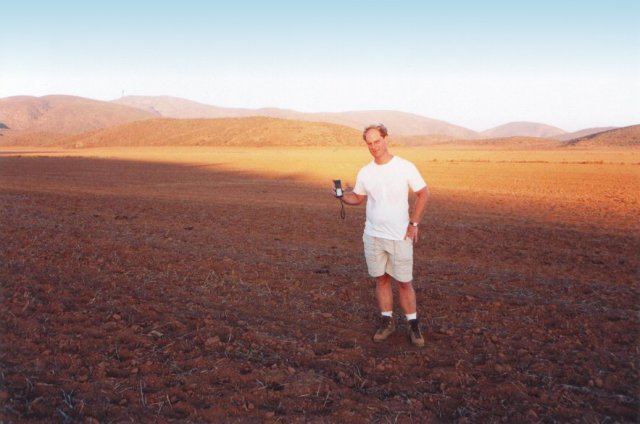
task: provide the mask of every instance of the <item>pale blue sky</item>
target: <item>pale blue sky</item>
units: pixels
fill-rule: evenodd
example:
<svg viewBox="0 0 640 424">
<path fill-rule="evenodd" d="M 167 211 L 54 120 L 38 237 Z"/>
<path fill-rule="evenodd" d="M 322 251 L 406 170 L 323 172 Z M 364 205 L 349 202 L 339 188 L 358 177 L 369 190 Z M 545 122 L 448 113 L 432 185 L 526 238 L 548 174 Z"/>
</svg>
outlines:
<svg viewBox="0 0 640 424">
<path fill-rule="evenodd" d="M 3 3 L 0 30 L 0 96 L 66 94 L 109 100 L 125 95 L 172 95 L 219 106 L 240 107 L 279 107 L 311 112 L 374 109 L 393 109 L 420 114 L 480 131 L 510 121 L 539 121 L 571 131 L 594 126 L 620 126 L 640 123 L 640 7 L 637 1 L 391 1 L 215 1 L 211 2 L 113 1 L 25 1 Z"/>
</svg>

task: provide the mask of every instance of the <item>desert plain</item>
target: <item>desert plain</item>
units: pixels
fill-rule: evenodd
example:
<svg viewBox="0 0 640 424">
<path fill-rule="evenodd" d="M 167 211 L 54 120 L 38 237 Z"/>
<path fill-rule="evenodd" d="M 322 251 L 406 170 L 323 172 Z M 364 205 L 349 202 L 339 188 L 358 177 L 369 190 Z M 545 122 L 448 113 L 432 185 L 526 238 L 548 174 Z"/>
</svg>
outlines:
<svg viewBox="0 0 640 424">
<path fill-rule="evenodd" d="M 639 354 L 640 150 L 557 149 L 539 150 L 453 149 L 395 146 L 390 151 L 415 162 L 430 186 L 431 195 L 415 251 L 415 284 L 426 346 L 411 347 L 403 324 L 387 343 L 372 342 L 377 313 L 372 280 L 367 276 L 362 251 L 363 207 L 347 207 L 345 220 L 331 192 L 331 179 L 340 178 L 346 186 L 353 185 L 357 170 L 371 159 L 364 147 L 162 147 L 51 148 L 5 147 L 0 148 L 1 278 L 0 423 L 63 422 L 67 423 L 260 422 L 426 423 L 525 422 L 625 423 L 639 420 Z"/>
</svg>

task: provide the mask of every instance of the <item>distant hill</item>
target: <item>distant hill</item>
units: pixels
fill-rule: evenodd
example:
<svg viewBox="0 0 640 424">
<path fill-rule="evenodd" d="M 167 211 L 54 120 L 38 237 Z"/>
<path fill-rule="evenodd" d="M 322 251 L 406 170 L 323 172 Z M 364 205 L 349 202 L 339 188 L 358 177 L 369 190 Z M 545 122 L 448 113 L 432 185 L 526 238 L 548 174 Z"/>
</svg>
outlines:
<svg viewBox="0 0 640 424">
<path fill-rule="evenodd" d="M 166 96 L 125 96 L 112 102 L 138 108 L 150 113 L 169 118 L 211 118 L 260 116 L 314 122 L 328 122 L 351 127 L 360 131 L 369 124 L 382 122 L 388 127 L 391 136 L 438 135 L 454 138 L 468 138 L 477 137 L 478 133 L 469 129 L 438 120 L 404 112 L 375 110 L 365 111 L 306 113 L 287 109 L 269 108 L 256 109 L 226 108 L 203 104 L 184 99 Z"/>
<path fill-rule="evenodd" d="M 435 142 L 428 144 L 432 147 L 448 148 L 459 149 L 476 149 L 525 150 L 548 149 L 553 149 L 562 146 L 561 142 L 553 139 L 536 137 L 525 137 L 519 136 L 517 137 L 510 137 L 458 140 L 452 140 L 439 142 Z"/>
<path fill-rule="evenodd" d="M 368 125 L 374 123 L 384 123 L 388 129 L 391 137 L 404 137 L 420 135 L 435 135 L 453 138 L 473 138 L 478 137 L 478 133 L 469 129 L 443 121 L 403 112 L 378 110 L 370 110 L 368 111 L 357 111 L 334 113 L 319 113 L 309 114 L 313 120 L 317 120 L 345 125 L 361 130 Z"/>
<path fill-rule="evenodd" d="M 640 147 L 640 125 L 634 125 L 632 126 L 624 127 L 602 132 L 571 140 L 564 143 L 565 146 L 585 148 L 606 148 L 613 147 L 617 148 L 622 147 L 631 147 L 635 148 Z"/>
<path fill-rule="evenodd" d="M 65 145 L 72 147 L 144 146 L 185 145 L 220 146 L 325 146 L 361 145 L 360 131 L 346 127 L 328 123 L 305 122 L 262 117 L 242 118 L 194 119 L 176 119 L 164 118 L 133 122 L 65 139 Z"/>
<path fill-rule="evenodd" d="M 570 133 L 566 133 L 559 136 L 553 137 L 554 138 L 561 141 L 567 141 L 599 133 L 611 130 L 618 128 L 619 127 L 597 127 L 595 128 L 589 128 Z"/>
<path fill-rule="evenodd" d="M 16 131 L 10 130 L 2 130 L 0 133 L 0 146 L 60 146 L 62 142 L 69 135 L 56 134 L 45 132 Z"/>
<path fill-rule="evenodd" d="M 389 137 L 391 145 L 408 146 L 413 146 L 417 147 L 422 146 L 429 146 L 442 144 L 447 143 L 461 142 L 468 141 L 473 141 L 470 139 L 457 139 L 457 138 L 439 135 L 415 135 L 411 136 Z"/>
<path fill-rule="evenodd" d="M 546 147 L 555 145 L 550 139 L 572 142 L 566 146 L 635 146 L 634 136 L 628 132 L 610 134 L 614 127 L 594 128 L 568 133 L 559 128 L 536 122 L 512 122 L 479 133 L 447 122 L 409 113 L 385 110 L 309 113 L 277 108 L 263 108 L 259 109 L 218 107 L 171 96 L 128 96 L 109 102 L 64 95 L 52 95 L 41 97 L 19 96 L 0 99 L 0 145 L 58 145 L 67 137 L 76 135 L 90 143 L 96 142 L 100 130 L 142 120 L 165 118 L 194 119 L 270 118 L 274 121 L 251 120 L 213 124 L 194 124 L 194 132 L 191 138 L 179 132 L 187 127 L 175 123 L 166 128 L 169 132 L 163 140 L 151 126 L 139 125 L 136 134 L 114 133 L 125 143 L 164 143 L 169 139 L 176 143 L 250 144 L 255 145 L 337 145 L 359 143 L 361 130 L 368 124 L 383 122 L 389 129 L 391 144 L 413 146 L 454 145 L 483 147 L 502 146 L 506 148 Z M 269 135 L 252 133 L 257 122 L 261 122 Z M 202 125 L 225 134 L 226 142 L 204 129 Z M 241 122 L 252 127 L 245 130 L 236 124 Z M 354 131 L 345 139 L 346 126 Z M 284 135 L 282 141 L 272 137 L 276 133 Z M 602 134 L 604 138 L 591 139 L 594 134 Z M 149 137 L 143 134 L 143 127 L 149 131 Z M 353 134 L 357 135 L 355 141 L 350 140 Z M 316 139 L 319 134 L 326 139 Z M 278 120 L 290 121 L 285 124 Z M 106 139 L 98 143 L 107 143 Z M 196 136 L 201 138 L 194 142 Z"/>
<path fill-rule="evenodd" d="M 209 105 L 185 99 L 168 96 L 126 96 L 119 99 L 113 100 L 112 103 L 138 108 L 160 117 L 185 119 L 206 118 L 245 117 L 258 115 L 252 109 L 234 108 L 226 108 Z"/>
<path fill-rule="evenodd" d="M 481 136 L 487 138 L 498 138 L 522 136 L 527 137 L 552 138 L 556 138 L 566 133 L 565 131 L 559 128 L 540 123 L 532 122 L 513 122 L 495 127 L 481 132 Z"/>
<path fill-rule="evenodd" d="M 81 133 L 137 120 L 152 118 L 155 115 L 131 107 L 74 96 L 53 95 L 41 97 L 21 96 L 4 98 L 0 99 L 0 121 L 10 128 L 12 134 L 18 134 L 25 132 L 47 134 L 61 134 L 68 135 Z"/>
</svg>

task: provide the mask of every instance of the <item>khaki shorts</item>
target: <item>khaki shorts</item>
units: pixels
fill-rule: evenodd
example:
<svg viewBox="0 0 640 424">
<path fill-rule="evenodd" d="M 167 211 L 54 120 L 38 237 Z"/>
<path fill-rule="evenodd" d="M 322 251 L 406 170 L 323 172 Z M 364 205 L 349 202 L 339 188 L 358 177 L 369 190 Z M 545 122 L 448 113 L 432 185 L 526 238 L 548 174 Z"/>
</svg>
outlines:
<svg viewBox="0 0 640 424">
<path fill-rule="evenodd" d="M 387 273 L 397 281 L 405 283 L 413 280 L 413 243 L 411 239 L 401 240 L 390 240 L 372 236 L 366 235 L 363 236 L 365 258 L 368 268 L 368 272 L 371 277 L 379 277 Z"/>
</svg>

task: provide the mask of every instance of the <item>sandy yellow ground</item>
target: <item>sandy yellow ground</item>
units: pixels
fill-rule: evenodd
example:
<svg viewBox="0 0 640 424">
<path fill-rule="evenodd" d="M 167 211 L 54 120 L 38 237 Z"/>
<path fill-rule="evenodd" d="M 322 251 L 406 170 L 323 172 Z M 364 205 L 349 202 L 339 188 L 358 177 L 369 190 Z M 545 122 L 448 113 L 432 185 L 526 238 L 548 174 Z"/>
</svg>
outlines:
<svg viewBox="0 0 640 424">
<path fill-rule="evenodd" d="M 413 161 L 421 171 L 431 188 L 433 194 L 493 202 L 499 207 L 509 207 L 513 212 L 524 205 L 530 209 L 536 209 L 538 215 L 578 222 L 584 217 L 588 224 L 604 227 L 637 228 L 635 217 L 640 216 L 640 151 L 608 150 L 544 150 L 536 151 L 508 150 L 444 150 L 424 148 L 396 148 L 391 152 Z M 254 173 L 280 178 L 299 180 L 313 185 L 330 187 L 332 178 L 342 179 L 345 186 L 353 185 L 358 169 L 372 159 L 365 148 L 342 147 L 304 148 L 250 148 L 190 147 L 141 147 L 131 148 L 114 147 L 83 149 L 33 149 L 3 148 L 3 154 L 89 157 L 172 163 Z"/>
</svg>

